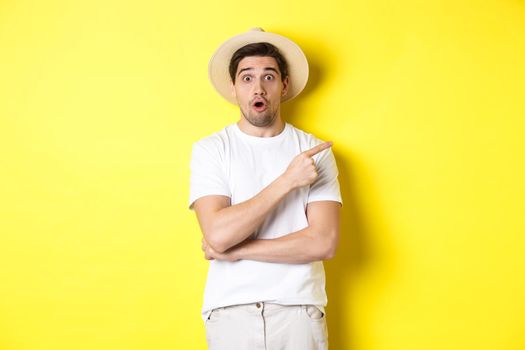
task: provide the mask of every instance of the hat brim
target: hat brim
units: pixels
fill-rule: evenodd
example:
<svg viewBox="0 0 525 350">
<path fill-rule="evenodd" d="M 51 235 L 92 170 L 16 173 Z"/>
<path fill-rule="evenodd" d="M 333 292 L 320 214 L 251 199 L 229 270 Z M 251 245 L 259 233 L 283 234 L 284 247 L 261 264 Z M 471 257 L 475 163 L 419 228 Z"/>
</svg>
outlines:
<svg viewBox="0 0 525 350">
<path fill-rule="evenodd" d="M 209 78 L 213 86 L 219 94 L 232 104 L 238 104 L 231 92 L 231 78 L 229 72 L 229 67 L 230 61 L 235 51 L 244 46 L 252 43 L 263 42 L 267 42 L 277 47 L 279 51 L 284 57 L 288 65 L 288 91 L 286 95 L 281 98 L 281 103 L 290 100 L 297 96 L 305 87 L 308 79 L 309 71 L 307 58 L 299 46 L 291 40 L 278 34 L 255 30 L 253 30 L 233 37 L 224 42 L 215 52 L 209 61 L 208 70 Z"/>
</svg>

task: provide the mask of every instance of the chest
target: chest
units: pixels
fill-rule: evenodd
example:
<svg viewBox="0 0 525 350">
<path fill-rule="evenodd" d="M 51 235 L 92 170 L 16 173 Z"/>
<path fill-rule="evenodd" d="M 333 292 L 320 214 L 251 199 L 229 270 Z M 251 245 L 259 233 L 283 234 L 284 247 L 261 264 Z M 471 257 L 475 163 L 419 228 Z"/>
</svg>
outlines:
<svg viewBox="0 0 525 350">
<path fill-rule="evenodd" d="M 229 155 L 228 170 L 227 168 L 230 189 L 232 194 L 232 204 L 244 201 L 252 197 L 270 184 L 281 175 L 285 172 L 292 159 L 300 152 L 300 147 L 288 144 L 284 144 L 279 146 L 268 147 L 239 145 L 241 147 L 235 147 L 230 150 Z"/>
</svg>

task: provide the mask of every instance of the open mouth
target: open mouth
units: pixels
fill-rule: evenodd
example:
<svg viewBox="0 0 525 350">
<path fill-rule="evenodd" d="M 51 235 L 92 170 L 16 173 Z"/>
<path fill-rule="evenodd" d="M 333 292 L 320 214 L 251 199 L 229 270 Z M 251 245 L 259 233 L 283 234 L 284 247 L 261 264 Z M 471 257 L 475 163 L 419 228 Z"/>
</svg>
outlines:
<svg viewBox="0 0 525 350">
<path fill-rule="evenodd" d="M 263 101 L 259 100 L 253 103 L 253 107 L 256 111 L 260 112 L 265 110 L 267 107 L 266 103 Z"/>
</svg>

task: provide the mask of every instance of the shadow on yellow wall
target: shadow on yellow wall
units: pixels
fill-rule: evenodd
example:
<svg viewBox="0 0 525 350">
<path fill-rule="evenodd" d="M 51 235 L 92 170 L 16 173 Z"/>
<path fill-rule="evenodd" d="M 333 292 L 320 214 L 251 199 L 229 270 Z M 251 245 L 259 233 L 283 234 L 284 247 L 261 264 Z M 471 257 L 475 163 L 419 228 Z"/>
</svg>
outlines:
<svg viewBox="0 0 525 350">
<path fill-rule="evenodd" d="M 368 241 L 369 237 L 365 221 L 363 221 L 360 212 L 362 208 L 356 189 L 351 155 L 338 152 L 335 143 L 334 152 L 339 172 L 339 180 L 343 202 L 341 213 L 340 239 L 336 256 L 333 260 L 324 262 L 326 277 L 326 288 L 328 296 L 327 319 L 330 345 L 332 349 L 347 350 L 358 348 L 354 344 L 354 326 L 348 322 L 354 318 L 349 315 L 353 311 L 350 303 L 353 297 L 353 288 L 362 274 L 366 273 L 367 266 L 373 264 L 375 259 L 380 259 L 374 254 L 381 254 L 373 249 L 372 244 Z M 298 99 L 281 105 L 283 119 L 296 126 L 308 123 L 299 116 L 302 101 L 314 95 L 318 87 L 323 84 L 325 66 L 330 65 L 329 69 L 336 70 L 337 61 L 323 59 L 323 55 L 313 53 L 306 49 L 304 50 L 309 58 L 309 68 L 310 72 L 308 84 Z M 310 37 L 309 47 L 314 47 L 318 50 L 327 53 L 329 49 L 320 42 L 313 42 Z M 331 140 L 330 135 L 320 135 L 310 128 L 305 130 L 324 140 Z M 321 120 L 330 118 L 319 117 Z"/>
</svg>

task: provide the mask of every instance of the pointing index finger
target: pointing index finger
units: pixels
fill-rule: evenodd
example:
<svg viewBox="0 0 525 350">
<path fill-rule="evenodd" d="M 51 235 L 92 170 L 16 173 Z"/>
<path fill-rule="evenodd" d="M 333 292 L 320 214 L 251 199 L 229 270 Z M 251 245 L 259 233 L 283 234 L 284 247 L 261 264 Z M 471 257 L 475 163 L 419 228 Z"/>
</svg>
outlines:
<svg viewBox="0 0 525 350">
<path fill-rule="evenodd" d="M 329 142 L 325 142 L 314 147 L 306 151 L 304 151 L 304 154 L 310 157 L 311 157 L 328 148 L 332 146 L 333 143 L 331 141 Z"/>
</svg>

